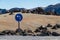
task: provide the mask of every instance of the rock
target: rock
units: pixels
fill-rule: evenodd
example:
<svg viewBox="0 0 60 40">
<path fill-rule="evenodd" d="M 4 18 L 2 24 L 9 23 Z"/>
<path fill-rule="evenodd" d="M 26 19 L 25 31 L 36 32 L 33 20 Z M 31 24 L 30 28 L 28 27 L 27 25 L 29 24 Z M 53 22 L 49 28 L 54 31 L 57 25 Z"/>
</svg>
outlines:
<svg viewBox="0 0 60 40">
<path fill-rule="evenodd" d="M 48 24 L 47 27 L 52 27 L 52 25 L 50 24 Z"/>
<path fill-rule="evenodd" d="M 47 30 L 47 27 L 41 25 L 41 26 L 36 29 L 43 30 Z"/>
<path fill-rule="evenodd" d="M 60 36 L 60 34 L 56 33 L 57 32 L 52 32 L 52 36 Z"/>
<path fill-rule="evenodd" d="M 4 33 L 0 32 L 0 35 L 6 35 Z"/>
<path fill-rule="evenodd" d="M 52 29 L 57 29 L 57 26 L 56 25 L 51 28 Z"/>
<path fill-rule="evenodd" d="M 37 29 L 34 31 L 35 33 L 40 32 L 40 31 L 41 30 Z"/>
<path fill-rule="evenodd" d="M 4 33 L 6 35 L 15 35 L 15 32 L 12 30 L 5 30 L 0 33 Z"/>
<path fill-rule="evenodd" d="M 54 25 L 58 27 L 56 28 L 60 28 L 60 24 L 59 24 Z"/>
<path fill-rule="evenodd" d="M 46 36 L 44 35 L 48 36 L 51 36 L 51 32 L 47 30 L 42 30 L 41 32 L 41 36 Z"/>
</svg>

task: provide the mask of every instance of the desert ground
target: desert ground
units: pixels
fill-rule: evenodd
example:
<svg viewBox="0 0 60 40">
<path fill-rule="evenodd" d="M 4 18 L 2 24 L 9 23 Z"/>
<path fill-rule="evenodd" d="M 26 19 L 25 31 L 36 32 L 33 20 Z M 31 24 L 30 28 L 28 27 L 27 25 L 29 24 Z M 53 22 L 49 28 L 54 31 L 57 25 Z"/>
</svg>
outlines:
<svg viewBox="0 0 60 40">
<path fill-rule="evenodd" d="M 54 15 L 41 15 L 41 14 L 22 13 L 23 16 L 23 20 L 20 22 L 20 28 L 24 30 L 24 29 L 27 29 L 27 30 L 30 29 L 30 30 L 34 31 L 37 27 L 40 27 L 41 25 L 46 26 L 48 23 L 52 25 L 55 25 L 57 23 L 57 24 L 60 24 L 60 16 L 54 16 Z M 17 13 L 14 13 L 13 15 L 9 15 L 9 13 L 0 15 L 0 31 L 2 31 L 2 30 L 16 30 L 18 26 L 18 22 L 15 20 L 15 16 Z M 58 32 L 60 33 L 59 31 L 60 29 L 56 30 Z M 51 29 L 48 29 L 52 31 Z M 54 30 L 53 30 L 54 31 Z"/>
</svg>

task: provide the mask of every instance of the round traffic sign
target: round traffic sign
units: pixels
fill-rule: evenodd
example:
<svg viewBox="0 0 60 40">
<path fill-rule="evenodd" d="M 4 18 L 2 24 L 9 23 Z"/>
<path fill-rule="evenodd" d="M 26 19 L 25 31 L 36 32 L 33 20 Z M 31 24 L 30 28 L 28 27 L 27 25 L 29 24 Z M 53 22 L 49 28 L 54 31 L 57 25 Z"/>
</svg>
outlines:
<svg viewBox="0 0 60 40">
<path fill-rule="evenodd" d="M 15 17 L 16 22 L 17 21 L 21 21 L 23 18 L 22 14 L 16 14 Z"/>
</svg>

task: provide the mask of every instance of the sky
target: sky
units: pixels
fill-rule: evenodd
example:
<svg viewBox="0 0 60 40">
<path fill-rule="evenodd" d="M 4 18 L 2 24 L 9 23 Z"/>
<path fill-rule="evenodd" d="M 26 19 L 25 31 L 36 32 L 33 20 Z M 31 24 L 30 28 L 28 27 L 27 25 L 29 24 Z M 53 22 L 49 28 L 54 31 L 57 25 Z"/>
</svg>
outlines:
<svg viewBox="0 0 60 40">
<path fill-rule="evenodd" d="M 59 3 L 60 3 L 60 0 L 0 0 L 0 8 L 4 9 L 8 9 L 16 7 L 29 9 L 31 8 L 40 7 L 45 7 L 49 5 L 53 5 Z"/>
</svg>

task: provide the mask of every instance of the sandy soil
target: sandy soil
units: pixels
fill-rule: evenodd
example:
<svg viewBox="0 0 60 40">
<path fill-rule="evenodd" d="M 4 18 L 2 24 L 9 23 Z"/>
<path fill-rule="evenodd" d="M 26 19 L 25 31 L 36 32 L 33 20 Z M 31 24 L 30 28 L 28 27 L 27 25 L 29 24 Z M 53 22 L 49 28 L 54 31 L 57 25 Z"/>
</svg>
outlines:
<svg viewBox="0 0 60 40">
<path fill-rule="evenodd" d="M 39 14 L 40 15 L 36 14 L 26 13 L 28 14 L 24 13 L 22 14 L 23 16 L 23 20 L 21 22 L 20 28 L 24 30 L 25 29 L 30 29 L 34 31 L 35 29 L 41 25 L 44 25 L 45 26 L 49 23 L 53 25 L 57 24 L 56 23 L 60 24 L 60 16 L 47 15 L 41 15 Z M 5 14 L 1 15 L 0 16 L 0 31 L 5 30 L 15 30 L 16 29 L 18 25 L 16 19 L 15 21 L 15 17 L 16 13 L 14 13 L 14 15 Z M 58 30 L 59 30 L 59 29 L 58 28 Z"/>
</svg>

